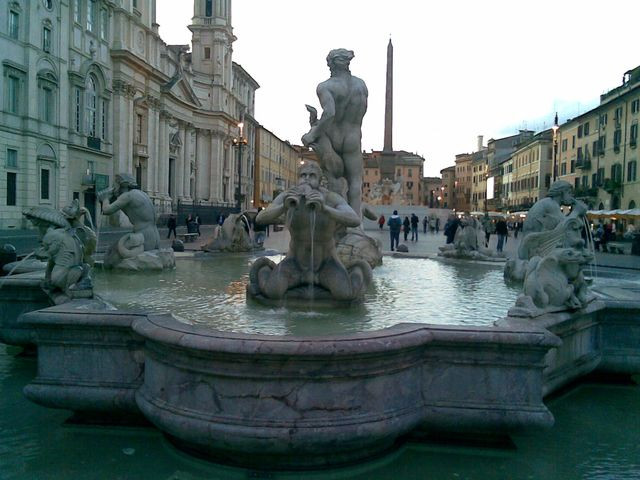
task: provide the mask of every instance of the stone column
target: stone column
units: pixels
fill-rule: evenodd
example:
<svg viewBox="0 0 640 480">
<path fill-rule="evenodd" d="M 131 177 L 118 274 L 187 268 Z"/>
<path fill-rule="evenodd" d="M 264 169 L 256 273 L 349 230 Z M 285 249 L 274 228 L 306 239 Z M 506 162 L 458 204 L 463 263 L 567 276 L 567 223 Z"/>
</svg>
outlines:
<svg viewBox="0 0 640 480">
<path fill-rule="evenodd" d="M 185 157 L 187 148 L 186 143 L 186 124 L 183 122 L 179 122 L 179 134 L 182 145 L 180 152 L 177 158 L 174 171 L 175 177 L 175 185 L 174 198 L 175 200 L 180 199 L 184 196 L 183 189 L 183 181 Z"/>
<path fill-rule="evenodd" d="M 209 182 L 210 186 L 210 196 L 209 198 L 211 202 L 218 201 L 219 197 L 219 188 L 220 178 L 219 169 L 221 154 L 221 139 L 218 132 L 212 131 L 211 134 L 211 143 L 210 166 Z"/>
<path fill-rule="evenodd" d="M 148 156 L 143 165 L 143 175 L 145 175 L 146 190 L 155 193 L 157 190 L 155 184 L 155 170 L 153 166 L 158 156 L 158 135 L 160 118 L 159 117 L 159 105 L 152 104 L 150 109 L 148 110 L 147 127 L 147 140 Z"/>
<path fill-rule="evenodd" d="M 159 150 L 155 162 L 157 170 L 156 171 L 156 191 L 159 196 L 166 196 L 167 192 L 165 187 L 167 180 L 167 176 L 166 163 L 168 162 L 169 150 L 169 137 L 168 122 L 171 117 L 169 113 L 164 109 L 160 114 L 159 137 Z"/>
<path fill-rule="evenodd" d="M 131 92 L 134 87 L 120 80 L 114 80 L 113 85 L 114 94 L 113 109 L 113 116 L 114 126 L 113 130 L 114 154 L 116 161 L 114 164 L 114 175 L 118 173 L 131 171 L 129 167 L 131 163 L 133 137 L 131 136 L 133 120 L 132 103 L 132 99 Z"/>
<path fill-rule="evenodd" d="M 205 144 L 206 138 L 206 134 L 205 130 L 199 129 L 196 132 L 196 165 L 197 169 L 196 176 L 196 199 L 209 199 L 209 189 L 207 176 L 209 172 L 208 167 L 208 163 L 206 160 L 206 148 Z"/>
<path fill-rule="evenodd" d="M 190 187 L 191 173 L 191 163 L 193 156 L 193 146 L 192 142 L 193 138 L 195 132 L 192 124 L 187 124 L 185 138 L 185 149 L 183 169 L 183 194 L 185 199 L 190 199 L 191 197 Z"/>
</svg>

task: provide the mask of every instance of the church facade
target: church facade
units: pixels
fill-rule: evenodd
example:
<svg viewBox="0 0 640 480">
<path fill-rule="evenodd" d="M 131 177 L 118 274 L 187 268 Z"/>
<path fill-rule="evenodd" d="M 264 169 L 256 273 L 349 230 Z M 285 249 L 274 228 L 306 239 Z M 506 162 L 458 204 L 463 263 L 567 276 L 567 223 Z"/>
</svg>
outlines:
<svg viewBox="0 0 640 480">
<path fill-rule="evenodd" d="M 204 212 L 236 206 L 238 183 L 242 207 L 249 207 L 254 194 L 255 139 L 257 123 L 254 118 L 256 80 L 232 59 L 234 37 L 231 22 L 231 0 L 194 0 L 191 45 L 168 45 L 159 37 L 155 0 L 12 0 L 0 7 L 0 45 L 2 62 L 0 118 L 0 228 L 25 228 L 21 213 L 27 206 L 44 205 L 60 208 L 76 198 L 94 214 L 99 209 L 95 194 L 112 184 L 115 173 L 131 173 L 150 196 L 160 214 L 189 207 Z M 241 134 L 247 141 L 240 153 L 233 141 Z"/>
</svg>

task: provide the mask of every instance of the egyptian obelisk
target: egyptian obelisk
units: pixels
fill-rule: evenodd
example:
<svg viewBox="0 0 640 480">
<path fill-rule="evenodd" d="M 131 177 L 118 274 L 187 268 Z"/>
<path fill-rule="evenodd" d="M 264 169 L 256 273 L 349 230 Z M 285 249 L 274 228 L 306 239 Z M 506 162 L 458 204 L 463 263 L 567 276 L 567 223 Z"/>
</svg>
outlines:
<svg viewBox="0 0 640 480">
<path fill-rule="evenodd" d="M 396 157 L 393 151 L 392 140 L 393 116 L 393 46 L 390 38 L 387 49 L 386 91 L 385 100 L 385 117 L 384 140 L 384 145 L 382 154 L 380 158 L 380 166 L 381 180 L 388 179 L 395 181 L 395 163 Z"/>
</svg>

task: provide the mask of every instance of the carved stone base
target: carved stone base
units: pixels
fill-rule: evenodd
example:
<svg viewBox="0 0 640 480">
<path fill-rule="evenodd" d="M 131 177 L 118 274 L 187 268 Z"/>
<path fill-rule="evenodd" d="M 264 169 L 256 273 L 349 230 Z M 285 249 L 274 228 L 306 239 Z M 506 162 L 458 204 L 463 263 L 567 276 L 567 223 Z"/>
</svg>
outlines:
<svg viewBox="0 0 640 480">
<path fill-rule="evenodd" d="M 159 270 L 175 268 L 175 258 L 173 250 L 169 249 L 161 249 L 155 250 L 146 251 L 137 256 L 123 259 L 119 262 L 112 266 L 113 269 L 134 271 Z"/>
<path fill-rule="evenodd" d="M 359 261 L 363 260 L 369 264 L 372 269 L 378 266 L 382 265 L 382 250 L 379 241 L 366 235 L 362 229 L 351 229 L 336 244 L 339 259 L 348 270 Z"/>
</svg>

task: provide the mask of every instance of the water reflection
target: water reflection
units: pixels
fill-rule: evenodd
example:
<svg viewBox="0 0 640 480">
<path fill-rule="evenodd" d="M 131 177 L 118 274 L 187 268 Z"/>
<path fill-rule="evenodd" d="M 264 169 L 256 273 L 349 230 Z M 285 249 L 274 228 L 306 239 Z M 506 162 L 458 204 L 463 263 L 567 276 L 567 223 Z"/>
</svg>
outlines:
<svg viewBox="0 0 640 480">
<path fill-rule="evenodd" d="M 448 264 L 426 259 L 405 259 L 385 258 L 383 266 L 375 269 L 372 288 L 366 293 L 364 305 L 345 309 L 330 308 L 311 303 L 308 308 L 273 308 L 246 301 L 245 287 L 251 262 L 245 255 L 227 255 L 201 259 L 180 259 L 175 270 L 152 274 L 100 272 L 96 275 L 96 293 L 119 308 L 137 311 L 170 312 L 183 322 L 208 325 L 219 330 L 277 335 L 319 335 L 348 333 L 379 329 L 405 322 L 448 324 L 487 325 L 504 316 L 517 295 L 517 289 L 504 285 L 501 266 L 469 264 Z M 282 256 L 270 257 L 279 262 Z"/>
</svg>

